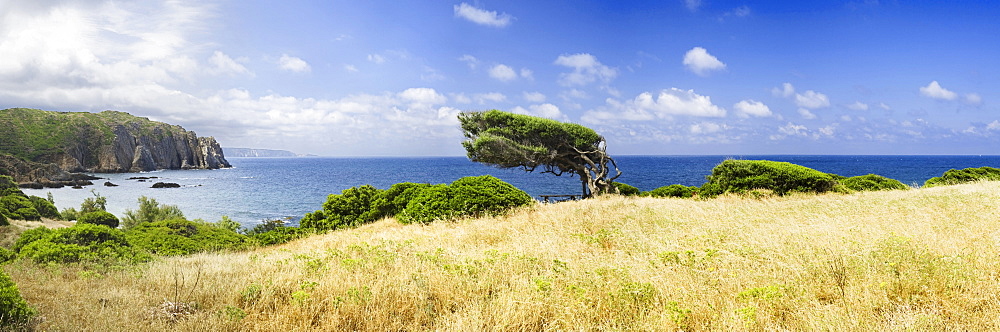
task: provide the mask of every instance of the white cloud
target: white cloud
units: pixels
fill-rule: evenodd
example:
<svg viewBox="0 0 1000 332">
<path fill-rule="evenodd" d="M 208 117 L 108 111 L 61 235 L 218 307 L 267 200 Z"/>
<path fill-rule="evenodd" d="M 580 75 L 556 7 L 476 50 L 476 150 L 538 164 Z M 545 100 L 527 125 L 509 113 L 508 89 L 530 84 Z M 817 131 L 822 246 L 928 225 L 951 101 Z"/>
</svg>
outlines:
<svg viewBox="0 0 1000 332">
<path fill-rule="evenodd" d="M 751 10 L 748 6 L 744 5 L 736 8 L 731 11 L 731 15 L 738 17 L 745 17 L 750 15 L 751 14 Z"/>
<path fill-rule="evenodd" d="M 786 135 L 793 136 L 806 136 L 808 133 L 808 128 L 802 125 L 796 125 L 790 122 L 783 126 L 778 129 L 779 133 Z"/>
<path fill-rule="evenodd" d="M 809 119 L 809 120 L 817 118 L 818 117 L 807 109 L 803 108 L 798 108 L 798 113 L 805 119 Z"/>
<path fill-rule="evenodd" d="M 920 93 L 925 96 L 936 99 L 953 100 L 957 97 L 957 94 L 944 88 L 935 80 L 930 83 L 925 87 L 920 87 Z"/>
<path fill-rule="evenodd" d="M 601 64 L 592 54 L 580 53 L 582 54 L 562 55 L 556 59 L 555 64 L 566 67 L 573 68 L 573 72 L 560 74 L 559 83 L 565 86 L 583 85 L 587 85 L 596 81 L 600 81 L 607 84 L 617 76 L 617 70 Z"/>
<path fill-rule="evenodd" d="M 662 90 L 655 98 L 652 93 L 646 92 L 639 95 L 632 100 L 621 102 L 611 98 L 607 99 L 604 107 L 586 112 L 582 119 L 586 122 L 600 122 L 604 120 L 619 120 L 642 121 L 657 119 L 668 119 L 675 116 L 714 117 L 722 117 L 726 116 L 726 110 L 711 103 L 710 97 L 699 95 L 692 90 L 683 90 L 675 88 Z"/>
<path fill-rule="evenodd" d="M 712 71 L 716 71 L 725 69 L 726 65 L 715 57 L 709 54 L 706 49 L 699 47 L 694 47 L 686 53 L 683 60 L 683 64 L 690 70 L 700 76 L 707 76 Z"/>
<path fill-rule="evenodd" d="M 543 94 L 539 92 L 524 92 L 523 95 L 524 100 L 529 101 L 527 102 L 541 103 L 545 101 L 547 97 Z"/>
<path fill-rule="evenodd" d="M 858 101 L 854 103 L 846 106 L 850 109 L 858 111 L 865 111 L 869 109 L 869 105 Z"/>
<path fill-rule="evenodd" d="M 689 127 L 689 131 L 693 134 L 706 134 L 715 133 L 723 130 L 729 128 L 726 126 L 711 122 L 701 122 L 699 123 L 693 124 Z"/>
<path fill-rule="evenodd" d="M 888 105 L 884 103 L 879 103 L 879 105 L 878 106 L 884 110 L 891 110 L 891 107 Z"/>
<path fill-rule="evenodd" d="M 996 120 L 986 126 L 987 129 L 990 130 L 1000 130 L 1000 120 Z"/>
<path fill-rule="evenodd" d="M 367 57 L 368 61 L 378 64 L 381 64 L 386 62 L 386 58 L 384 56 L 377 54 L 368 54 Z"/>
<path fill-rule="evenodd" d="M 279 59 L 278 63 L 281 69 L 300 73 L 312 71 L 310 65 L 305 61 L 300 58 L 287 55 L 288 54 L 283 54 Z"/>
<path fill-rule="evenodd" d="M 489 70 L 489 76 L 500 81 L 504 82 L 508 82 L 517 79 L 518 75 L 513 68 L 502 64 L 498 64 Z"/>
<path fill-rule="evenodd" d="M 795 94 L 795 89 L 793 85 L 789 83 L 783 83 L 781 88 L 776 87 L 772 89 L 772 94 L 776 96 L 786 97 L 786 98 L 790 97 Z"/>
<path fill-rule="evenodd" d="M 519 106 L 514 108 L 511 112 L 515 113 L 523 114 L 564 121 L 568 121 L 568 117 L 560 111 L 558 107 L 549 103 L 537 105 L 531 105 L 526 109 Z"/>
<path fill-rule="evenodd" d="M 981 104 L 982 100 L 981 96 L 975 93 L 969 93 L 965 95 L 965 102 L 970 105 L 976 106 Z"/>
<path fill-rule="evenodd" d="M 454 6 L 454 13 L 456 17 L 460 17 L 477 24 L 495 27 L 505 27 L 509 25 L 514 18 L 510 15 L 505 13 L 499 13 L 495 11 L 489 11 L 475 7 L 464 2 Z"/>
<path fill-rule="evenodd" d="M 693 12 L 697 11 L 701 5 L 702 4 L 702 0 L 684 0 L 684 3 L 687 9 Z"/>
<path fill-rule="evenodd" d="M 348 64 L 345 64 L 343 67 L 345 71 L 352 72 L 352 73 L 359 72 L 359 70 L 356 66 Z"/>
<path fill-rule="evenodd" d="M 767 105 L 764 104 L 764 103 L 752 100 L 744 100 L 735 104 L 733 107 L 738 113 L 739 116 L 746 118 L 750 116 L 759 117 L 767 117 L 773 114 Z"/>
<path fill-rule="evenodd" d="M 809 90 L 803 93 L 795 95 L 795 99 L 796 105 L 802 108 L 814 109 L 828 107 L 830 104 L 828 97 L 822 93 L 818 93 L 812 90 Z"/>
<path fill-rule="evenodd" d="M 504 102 L 507 100 L 507 96 L 501 93 L 497 92 L 487 93 L 475 94 L 473 97 L 474 100 L 481 105 L 494 104 Z"/>
<path fill-rule="evenodd" d="M 247 68 L 221 51 L 215 51 L 209 59 L 209 63 L 211 66 L 209 73 L 216 74 L 235 75 L 240 74 L 253 75 Z"/>
<path fill-rule="evenodd" d="M 821 134 L 832 137 L 834 135 L 836 128 L 836 126 L 832 125 L 828 126 L 827 126 L 819 128 L 818 130 Z"/>
<path fill-rule="evenodd" d="M 466 63 L 469 67 L 471 69 L 475 70 L 479 64 L 479 60 L 475 57 L 467 54 L 457 59 L 460 61 Z"/>
<path fill-rule="evenodd" d="M 530 70 L 525 68 L 520 69 L 520 73 L 521 77 L 530 80 L 534 80 L 533 71 Z"/>
</svg>

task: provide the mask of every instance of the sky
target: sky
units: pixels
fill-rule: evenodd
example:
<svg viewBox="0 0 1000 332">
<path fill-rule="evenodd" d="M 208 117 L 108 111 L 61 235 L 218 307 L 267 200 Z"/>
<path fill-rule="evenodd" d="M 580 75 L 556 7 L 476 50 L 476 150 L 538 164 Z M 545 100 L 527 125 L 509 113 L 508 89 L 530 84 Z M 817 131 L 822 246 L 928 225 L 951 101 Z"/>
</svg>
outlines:
<svg viewBox="0 0 1000 332">
<path fill-rule="evenodd" d="M 990 1 L 715 1 L 711 0 L 605 1 L 468 0 L 450 1 L 283 1 L 173 0 L 169 1 L 41 0 L 0 0 L 0 108 L 25 107 L 56 111 L 121 111 L 181 126 L 202 136 L 214 136 L 222 146 L 275 149 L 326 156 L 461 156 L 463 136 L 455 116 L 461 112 L 496 109 L 582 124 L 605 136 L 611 155 L 903 154 L 1000 154 L 1000 19 L 1000 4 Z"/>
</svg>

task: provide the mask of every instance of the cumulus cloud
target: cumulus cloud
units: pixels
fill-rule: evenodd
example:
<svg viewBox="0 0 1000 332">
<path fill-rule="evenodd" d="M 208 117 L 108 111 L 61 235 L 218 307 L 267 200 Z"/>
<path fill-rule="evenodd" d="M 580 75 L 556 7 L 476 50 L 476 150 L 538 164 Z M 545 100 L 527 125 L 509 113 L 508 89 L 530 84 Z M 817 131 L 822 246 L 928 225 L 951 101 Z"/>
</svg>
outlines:
<svg viewBox="0 0 1000 332">
<path fill-rule="evenodd" d="M 795 94 L 795 89 L 793 85 L 789 83 L 783 83 L 781 88 L 776 87 L 772 89 L 772 94 L 776 96 L 786 97 L 786 98 L 790 97 Z"/>
<path fill-rule="evenodd" d="M 547 97 L 543 94 L 539 92 L 524 92 L 523 95 L 524 100 L 529 101 L 527 102 L 541 103 L 545 101 Z"/>
<path fill-rule="evenodd" d="M 808 127 L 801 125 L 797 125 L 790 122 L 785 125 L 778 128 L 778 132 L 785 135 L 792 136 L 808 136 Z"/>
<path fill-rule="evenodd" d="M 969 94 L 966 94 L 964 100 L 967 104 L 975 106 L 980 105 L 982 102 L 981 96 L 975 93 L 968 93 Z"/>
<path fill-rule="evenodd" d="M 728 128 L 727 126 L 712 122 L 702 122 L 690 125 L 689 129 L 690 133 L 695 134 L 709 134 L 718 132 Z"/>
<path fill-rule="evenodd" d="M 586 112 L 583 117 L 583 121 L 594 123 L 612 120 L 646 121 L 656 119 L 667 119 L 677 116 L 710 117 L 722 117 L 726 116 L 726 110 L 713 104 L 710 97 L 697 94 L 692 90 L 683 90 L 675 88 L 663 90 L 655 96 L 649 92 L 642 93 L 633 99 L 623 102 L 610 98 L 606 100 L 606 105 L 598 109 Z"/>
<path fill-rule="evenodd" d="M 221 51 L 215 51 L 209 59 L 210 69 L 209 67 L 209 72 L 213 74 L 236 75 L 244 74 L 247 75 L 253 75 L 247 68 Z"/>
<path fill-rule="evenodd" d="M 518 75 L 513 68 L 502 64 L 498 64 L 489 70 L 489 76 L 500 81 L 504 82 L 508 82 L 517 79 Z"/>
<path fill-rule="evenodd" d="M 744 100 L 735 104 L 733 107 L 737 112 L 738 116 L 745 118 L 752 116 L 757 117 L 767 117 L 773 114 L 767 105 L 764 104 L 764 103 L 752 100 Z"/>
<path fill-rule="evenodd" d="M 1000 120 L 996 120 L 988 124 L 986 128 L 990 130 L 1000 130 Z"/>
<path fill-rule="evenodd" d="M 507 100 L 507 96 L 501 93 L 497 92 L 492 92 L 488 93 L 484 93 L 476 94 L 472 97 L 477 103 L 481 105 L 494 104 L 504 102 Z"/>
<path fill-rule="evenodd" d="M 287 55 L 288 54 L 283 54 L 279 59 L 278 64 L 281 69 L 299 73 L 312 71 L 310 65 L 305 61 L 300 58 Z"/>
<path fill-rule="evenodd" d="M 685 7 L 689 10 L 693 12 L 697 11 L 702 4 L 702 0 L 684 0 Z"/>
<path fill-rule="evenodd" d="M 865 111 L 869 109 L 869 105 L 858 101 L 854 103 L 846 106 L 850 109 L 858 111 Z"/>
<path fill-rule="evenodd" d="M 821 93 L 816 92 L 812 90 L 809 90 L 803 93 L 795 95 L 795 99 L 796 105 L 802 108 L 814 109 L 828 107 L 831 105 L 827 96 Z"/>
<path fill-rule="evenodd" d="M 466 63 L 469 67 L 471 69 L 475 70 L 479 64 L 479 60 L 475 57 L 471 55 L 466 54 L 458 58 L 459 61 Z"/>
<path fill-rule="evenodd" d="M 598 61 L 596 57 L 590 54 L 580 53 L 581 54 L 563 55 L 559 56 L 554 63 L 561 66 L 572 68 L 573 72 L 560 74 L 559 84 L 566 86 L 583 86 L 598 81 L 607 84 L 616 77 L 618 73 L 616 69 L 604 65 Z"/>
<path fill-rule="evenodd" d="M 809 120 L 817 118 L 817 116 L 807 109 L 803 108 L 798 108 L 798 113 L 805 119 L 809 119 Z"/>
<path fill-rule="evenodd" d="M 495 11 L 490 11 L 478 8 L 463 2 L 463 3 L 454 6 L 454 13 L 456 17 L 459 17 L 480 25 L 496 27 L 502 28 L 508 26 L 515 17 L 505 13 L 499 13 Z"/>
<path fill-rule="evenodd" d="M 944 88 L 935 80 L 930 83 L 926 86 L 919 89 L 921 94 L 927 97 L 936 99 L 953 100 L 957 98 L 957 94 Z"/>
<path fill-rule="evenodd" d="M 700 76 L 706 76 L 711 72 L 725 69 L 726 65 L 715 57 L 709 54 L 706 49 L 699 47 L 694 47 L 686 53 L 683 60 L 683 64 L 690 70 Z"/>
<path fill-rule="evenodd" d="M 544 103 L 546 104 L 532 105 L 526 109 L 519 106 L 511 110 L 514 113 L 523 114 L 541 117 L 563 121 L 569 121 L 568 117 L 564 114 L 561 111 L 557 106 L 549 103 Z"/>
<path fill-rule="evenodd" d="M 381 55 L 377 54 L 368 54 L 367 57 L 368 61 L 378 64 L 381 64 L 386 62 L 387 61 L 385 57 Z"/>
</svg>

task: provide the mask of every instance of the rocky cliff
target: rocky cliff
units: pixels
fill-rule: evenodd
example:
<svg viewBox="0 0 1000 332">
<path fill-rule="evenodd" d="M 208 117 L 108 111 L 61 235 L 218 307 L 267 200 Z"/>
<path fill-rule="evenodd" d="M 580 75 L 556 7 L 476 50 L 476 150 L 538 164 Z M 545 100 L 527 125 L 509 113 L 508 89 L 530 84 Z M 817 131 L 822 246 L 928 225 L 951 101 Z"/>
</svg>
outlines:
<svg viewBox="0 0 1000 332">
<path fill-rule="evenodd" d="M 199 137 L 194 133 L 177 126 L 133 116 L 127 113 L 110 111 L 98 113 L 76 112 L 54 112 L 31 109 L 15 108 L 0 111 L 0 154 L 6 154 L 23 162 L 17 163 L 6 157 L 7 163 L 0 163 L 0 172 L 13 176 L 20 182 L 37 181 L 56 176 L 60 172 L 90 172 L 105 173 L 150 171 L 160 169 L 213 169 L 230 167 L 219 144 L 211 137 Z"/>
</svg>

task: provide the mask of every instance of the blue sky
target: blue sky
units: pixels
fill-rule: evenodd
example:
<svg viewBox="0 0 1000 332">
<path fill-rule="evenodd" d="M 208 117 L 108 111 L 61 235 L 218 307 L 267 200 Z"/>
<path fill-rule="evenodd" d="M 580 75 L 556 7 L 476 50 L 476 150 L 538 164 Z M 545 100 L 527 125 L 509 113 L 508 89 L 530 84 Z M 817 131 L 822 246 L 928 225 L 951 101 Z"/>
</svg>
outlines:
<svg viewBox="0 0 1000 332">
<path fill-rule="evenodd" d="M 498 109 L 584 124 L 606 136 L 612 154 L 997 154 L 1000 141 L 1000 4 L 985 2 L 899 1 L 477 1 L 175 1 L 153 2 L 0 0 L 0 108 L 27 107 L 64 111 L 118 110 L 178 125 L 218 139 L 223 146 L 269 148 L 332 156 L 463 155 L 456 115 L 462 111 Z"/>
</svg>

